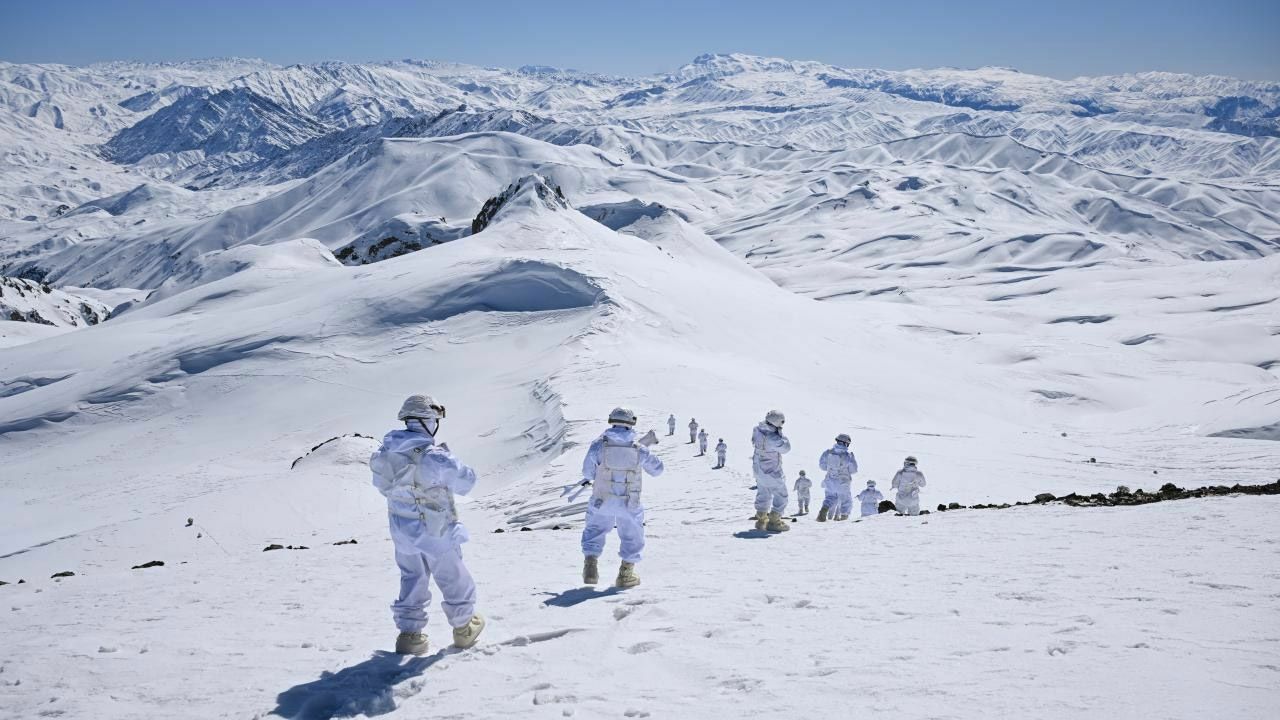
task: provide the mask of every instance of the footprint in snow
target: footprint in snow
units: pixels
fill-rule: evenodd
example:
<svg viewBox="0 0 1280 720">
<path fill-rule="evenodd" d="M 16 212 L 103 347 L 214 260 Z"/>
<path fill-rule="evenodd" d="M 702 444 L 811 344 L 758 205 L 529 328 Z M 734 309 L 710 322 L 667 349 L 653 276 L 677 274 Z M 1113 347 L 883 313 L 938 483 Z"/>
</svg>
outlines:
<svg viewBox="0 0 1280 720">
<path fill-rule="evenodd" d="M 636 644 L 628 648 L 626 652 L 633 655 L 642 654 L 661 647 L 661 643 L 650 641 L 645 641 Z"/>
</svg>

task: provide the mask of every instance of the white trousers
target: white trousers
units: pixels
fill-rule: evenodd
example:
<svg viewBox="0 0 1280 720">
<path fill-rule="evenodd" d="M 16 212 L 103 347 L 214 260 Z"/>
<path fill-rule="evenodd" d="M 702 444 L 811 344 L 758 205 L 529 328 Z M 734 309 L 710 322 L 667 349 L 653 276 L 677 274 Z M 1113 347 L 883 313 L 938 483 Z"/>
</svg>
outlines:
<svg viewBox="0 0 1280 720">
<path fill-rule="evenodd" d="M 920 506 L 919 493 L 918 492 L 905 494 L 901 493 L 897 494 L 895 505 L 898 512 L 908 515 L 919 515 Z"/>
<path fill-rule="evenodd" d="M 786 508 L 788 499 L 788 491 L 785 478 L 773 476 L 757 472 L 755 476 L 757 487 L 755 506 L 757 512 L 773 512 L 784 513 Z"/>
<path fill-rule="evenodd" d="M 463 561 L 460 544 L 467 534 L 460 525 L 455 525 L 454 531 L 442 537 L 427 536 L 420 520 L 391 515 L 390 520 L 391 535 L 395 550 L 395 559 L 401 573 L 400 594 L 391 607 L 396 626 L 401 632 L 421 632 L 427 623 L 426 609 L 431 600 L 430 582 L 433 578 L 442 596 L 441 606 L 450 627 L 464 627 L 475 613 L 476 589 L 474 581 Z"/>
<path fill-rule="evenodd" d="M 645 544 L 643 507 L 629 509 L 622 501 L 610 501 L 598 508 L 594 506 L 594 501 L 587 506 L 586 520 L 581 539 L 581 548 L 584 555 L 599 557 L 603 552 L 609 532 L 617 528 L 620 544 L 619 555 L 623 561 L 633 563 L 639 562 Z"/>
</svg>

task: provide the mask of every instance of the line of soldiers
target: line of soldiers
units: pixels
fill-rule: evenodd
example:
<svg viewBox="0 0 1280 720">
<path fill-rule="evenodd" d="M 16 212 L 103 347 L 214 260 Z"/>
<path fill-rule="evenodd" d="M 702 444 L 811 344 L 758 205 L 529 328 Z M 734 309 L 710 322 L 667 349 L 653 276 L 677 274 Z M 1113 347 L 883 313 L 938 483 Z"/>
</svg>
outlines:
<svg viewBox="0 0 1280 720">
<path fill-rule="evenodd" d="M 476 472 L 456 458 L 445 443 L 435 440 L 447 409 L 428 395 L 414 395 L 405 400 L 397 416 L 405 427 L 388 432 L 370 460 L 374 486 L 386 497 L 395 558 L 400 571 L 400 593 L 390 608 L 399 632 L 395 645 L 397 653 L 421 655 L 427 651 L 426 623 L 432 577 L 443 596 L 442 607 L 452 631 L 454 647 L 471 648 L 485 627 L 485 619 L 476 612 L 476 586 L 462 559 L 461 545 L 470 538 L 455 509 L 455 494 L 466 495 L 476 484 Z M 628 589 L 641 583 L 635 567 L 645 546 L 644 513 L 641 497 L 642 475 L 658 476 L 665 470 L 662 462 L 648 447 L 658 441 L 653 431 L 641 439 L 636 435 L 636 413 L 620 406 L 608 415 L 608 427 L 588 448 L 575 494 L 592 487 L 581 538 L 584 584 L 599 583 L 598 561 L 610 531 L 618 530 L 621 560 L 615 586 Z M 753 431 L 753 470 L 757 484 L 755 528 L 777 533 L 790 529 L 781 517 L 789 499 L 780 457 L 792 448 L 782 429 L 785 419 L 782 413 L 773 409 Z M 847 519 L 852 501 L 848 488 L 857 467 L 848 436 L 842 433 L 818 461 L 828 475 L 824 482 L 825 497 L 818 519 Z M 911 456 L 893 480 L 901 511 L 911 515 L 919 512 L 919 489 L 926 483 Z M 706 433 L 691 419 L 690 436 L 706 454 Z M 808 480 L 795 485 L 803 513 L 808 511 Z M 726 448 L 722 438 L 717 447 L 718 467 L 724 466 Z M 675 433 L 675 416 L 668 418 L 669 436 Z"/>
<path fill-rule="evenodd" d="M 705 456 L 707 452 L 709 436 L 705 428 L 701 427 L 695 417 L 691 419 L 688 426 L 690 434 L 689 444 L 697 443 L 699 447 L 698 456 Z M 723 438 L 719 438 L 715 448 L 717 460 L 716 465 L 711 469 L 721 469 L 725 467 L 727 451 L 727 446 Z M 667 418 L 668 436 L 674 436 L 677 424 L 676 417 L 672 414 Z"/>
<path fill-rule="evenodd" d="M 790 441 L 782 431 L 786 416 L 780 411 L 771 409 L 753 431 L 753 471 L 757 485 L 755 529 L 770 532 L 785 532 L 791 528 L 781 517 L 787 505 L 787 490 L 780 457 L 791 450 Z M 827 473 L 823 481 L 824 499 L 816 518 L 818 522 L 847 520 L 853 508 L 852 477 L 859 470 L 856 458 L 850 449 L 851 439 L 846 433 L 836 435 L 834 446 L 823 452 L 819 459 L 819 467 Z M 915 515 L 919 513 L 919 493 L 927 482 L 914 456 L 908 456 L 893 478 L 891 489 L 895 491 L 895 506 L 901 514 Z M 863 515 L 877 514 L 883 496 L 876 488 L 875 480 L 870 480 L 858 497 Z M 799 514 L 807 514 L 809 509 L 811 481 L 802 470 L 795 483 Z"/>
</svg>

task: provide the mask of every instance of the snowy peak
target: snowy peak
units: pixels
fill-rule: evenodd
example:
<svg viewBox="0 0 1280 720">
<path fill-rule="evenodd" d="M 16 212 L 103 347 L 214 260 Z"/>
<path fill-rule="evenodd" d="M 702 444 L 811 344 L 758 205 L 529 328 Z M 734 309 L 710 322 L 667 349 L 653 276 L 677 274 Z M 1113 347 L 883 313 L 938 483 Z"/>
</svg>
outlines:
<svg viewBox="0 0 1280 720">
<path fill-rule="evenodd" d="M 705 53 L 698 56 L 673 74 L 674 79 L 686 81 L 702 77 L 722 77 L 752 73 L 789 73 L 802 74 L 824 68 L 834 69 L 817 62 L 801 61 L 793 61 L 780 58 L 758 56 L 740 53 Z"/>
<path fill-rule="evenodd" d="M 472 235 L 481 232 L 501 217 L 523 211 L 538 210 L 548 210 L 555 211 L 569 209 L 569 205 L 560 186 L 554 185 L 546 178 L 540 174 L 534 173 L 520 178 L 507 187 L 502 193 L 487 200 L 479 213 L 472 222 Z"/>
</svg>

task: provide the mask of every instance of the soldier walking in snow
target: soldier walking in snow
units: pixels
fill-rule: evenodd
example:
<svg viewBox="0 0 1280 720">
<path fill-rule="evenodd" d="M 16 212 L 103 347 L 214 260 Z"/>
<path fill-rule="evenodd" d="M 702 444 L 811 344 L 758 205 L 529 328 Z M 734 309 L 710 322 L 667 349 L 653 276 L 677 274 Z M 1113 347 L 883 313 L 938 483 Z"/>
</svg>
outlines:
<svg viewBox="0 0 1280 720">
<path fill-rule="evenodd" d="M 859 469 L 855 457 L 849 450 L 851 439 L 847 434 L 841 433 L 835 439 L 835 445 L 821 454 L 819 465 L 827 473 L 823 483 L 825 493 L 823 504 L 816 519 L 819 522 L 825 522 L 829 516 L 834 520 L 846 520 L 852 508 L 852 495 L 851 488 L 852 476 Z"/>
<path fill-rule="evenodd" d="M 878 514 L 879 510 L 879 504 L 883 499 L 883 495 L 876 488 L 876 482 L 873 480 L 868 480 L 866 488 L 859 493 L 858 498 L 860 502 L 860 514 L 864 517 Z"/>
<path fill-rule="evenodd" d="M 721 469 L 725 467 L 727 451 L 727 446 L 722 438 L 720 438 L 715 448 L 717 459 L 717 463 L 712 469 Z"/>
<path fill-rule="evenodd" d="M 926 486 L 925 476 L 917 467 L 917 459 L 913 456 L 908 456 L 904 462 L 904 467 L 896 473 L 892 481 L 891 489 L 896 490 L 896 500 L 895 504 L 899 512 L 906 515 L 918 515 L 920 508 L 920 489 Z"/>
<path fill-rule="evenodd" d="M 406 427 L 386 434 L 379 449 L 370 458 L 374 486 L 387 498 L 391 535 L 401 576 L 400 593 L 391 610 L 400 633 L 396 641 L 396 653 L 420 655 L 427 651 L 428 641 L 423 631 L 427 623 L 426 607 L 431 601 L 429 582 L 433 578 L 443 597 L 442 608 L 453 630 L 453 645 L 460 648 L 473 647 L 486 623 L 475 611 L 476 585 L 463 562 L 460 544 L 469 538 L 458 518 L 453 495 L 469 493 L 477 481 L 473 470 L 456 459 L 445 444 L 434 441 L 446 408 L 428 396 L 414 395 L 405 400 L 397 417 Z"/>
<path fill-rule="evenodd" d="M 676 428 L 677 422 L 674 414 L 671 414 L 667 421 L 669 431 L 668 434 L 670 436 L 674 435 Z"/>
<path fill-rule="evenodd" d="M 700 430 L 698 434 L 699 456 L 705 456 L 707 450 L 708 440 L 708 434 L 704 428 Z"/>
<path fill-rule="evenodd" d="M 699 426 L 695 418 L 691 420 L 688 426 L 690 435 L 690 439 L 689 444 L 696 443 Z"/>
<path fill-rule="evenodd" d="M 806 475 L 805 471 L 801 470 L 794 484 L 793 488 L 796 492 L 798 508 L 796 514 L 807 514 L 809 510 L 811 487 L 811 479 Z"/>
<path fill-rule="evenodd" d="M 615 585 L 626 589 L 641 583 L 634 564 L 640 561 L 644 543 L 644 511 L 641 501 L 642 472 L 657 477 L 664 469 L 662 461 L 636 440 L 636 415 L 626 408 L 615 408 L 608 417 L 609 428 L 590 445 L 583 463 L 583 485 L 593 485 L 593 492 L 586 511 L 586 520 L 581 539 L 581 547 L 584 554 L 583 582 L 587 584 L 599 583 L 598 560 L 610 531 L 616 528 L 619 535 L 621 564 Z"/>
<path fill-rule="evenodd" d="M 753 431 L 753 471 L 757 485 L 755 526 L 757 530 L 766 530 L 770 532 L 782 532 L 791 529 L 780 517 L 787 505 L 788 493 L 780 457 L 791 450 L 790 442 L 781 431 L 786 418 L 781 411 L 771 410 Z"/>
</svg>

